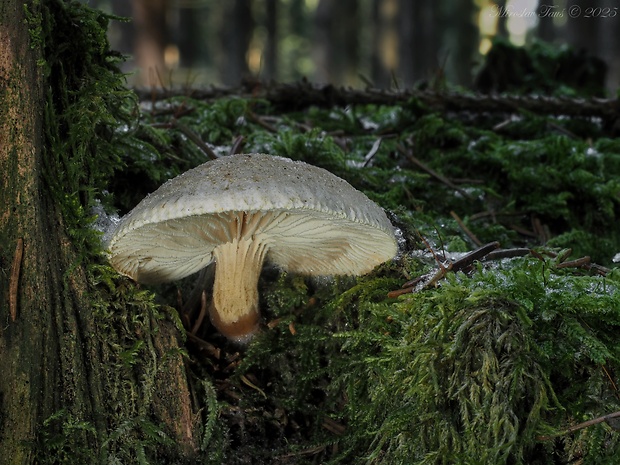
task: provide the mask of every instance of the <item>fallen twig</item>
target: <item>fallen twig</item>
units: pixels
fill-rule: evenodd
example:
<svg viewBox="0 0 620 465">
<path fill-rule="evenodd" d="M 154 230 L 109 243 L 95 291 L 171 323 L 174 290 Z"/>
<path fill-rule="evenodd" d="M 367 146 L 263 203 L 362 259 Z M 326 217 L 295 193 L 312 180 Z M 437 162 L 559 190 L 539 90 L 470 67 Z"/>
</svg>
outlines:
<svg viewBox="0 0 620 465">
<path fill-rule="evenodd" d="M 500 242 L 495 241 L 482 246 L 469 253 L 452 263 L 452 271 L 459 271 L 468 267 L 476 260 L 481 260 L 491 252 L 498 248 L 500 246 Z"/>
<path fill-rule="evenodd" d="M 479 247 L 482 246 L 482 243 L 471 230 L 467 227 L 459 216 L 453 211 L 451 211 L 450 214 L 455 220 L 459 226 L 472 241 L 473 243 Z"/>
<path fill-rule="evenodd" d="M 209 355 L 214 358 L 219 360 L 221 357 L 221 349 L 197 336 L 191 333 L 186 331 L 188 339 L 198 346 L 198 348 L 205 351 Z"/>
<path fill-rule="evenodd" d="M 414 288 L 422 281 L 425 281 L 421 289 L 427 288 L 434 285 L 450 271 L 454 272 L 463 270 L 467 268 L 477 260 L 481 260 L 490 253 L 499 247 L 500 243 L 496 241 L 487 244 L 469 253 L 457 260 L 445 266 L 438 261 L 439 267 L 434 273 L 419 277 L 405 283 L 401 289 L 388 292 L 387 297 L 392 298 L 397 297 L 404 294 L 413 292 Z"/>
<path fill-rule="evenodd" d="M 484 259 L 486 261 L 496 260 L 506 258 L 510 258 L 521 257 L 530 254 L 530 248 L 512 248 L 508 249 L 495 250 L 489 253 Z"/>
<path fill-rule="evenodd" d="M 589 420 L 578 424 L 568 428 L 562 431 L 552 435 L 543 436 L 539 436 L 536 438 L 540 441 L 544 441 L 552 439 L 569 434 L 576 431 L 616 418 L 620 418 L 620 411 L 618 411 L 613 413 Z"/>
<path fill-rule="evenodd" d="M 370 150 L 366 155 L 364 159 L 363 167 L 367 167 L 368 165 L 371 161 L 378 151 L 381 145 L 383 139 L 380 136 L 373 144 Z"/>
<path fill-rule="evenodd" d="M 9 284 L 9 312 L 12 323 L 16 321 L 18 303 L 19 279 L 23 254 L 23 239 L 18 237 L 17 241 L 15 253 L 11 268 Z"/>
<path fill-rule="evenodd" d="M 403 287 L 403 288 L 387 292 L 387 297 L 389 298 L 395 298 L 401 295 L 407 294 L 408 293 L 412 293 L 413 291 L 414 286 L 410 286 L 412 287 Z"/>
<path fill-rule="evenodd" d="M 336 435 L 341 436 L 346 432 L 346 427 L 338 422 L 329 417 L 325 416 L 322 422 L 322 427 Z"/>
<path fill-rule="evenodd" d="M 203 290 L 201 297 L 201 307 L 199 315 L 197 319 L 192 327 L 191 334 L 196 335 L 202 323 L 207 312 L 207 302 L 206 291 Z"/>
<path fill-rule="evenodd" d="M 241 153 L 241 149 L 245 141 L 245 139 L 242 135 L 238 135 L 235 139 L 233 143 L 229 152 L 229 155 L 233 155 Z"/>
<path fill-rule="evenodd" d="M 410 150 L 406 150 L 401 144 L 397 144 L 397 149 L 404 155 L 413 163 L 433 177 L 458 192 L 464 197 L 468 199 L 472 199 L 472 197 L 464 190 L 458 186 L 442 175 L 436 172 L 414 156 Z"/>
<path fill-rule="evenodd" d="M 243 383 L 253 389 L 260 393 L 263 397 L 263 398 L 267 399 L 267 396 L 263 390 L 254 383 L 245 375 L 241 375 L 240 378 Z"/>
<path fill-rule="evenodd" d="M 577 268 L 582 267 L 589 267 L 591 260 L 589 256 L 585 256 L 578 259 L 567 261 L 562 262 L 557 264 L 555 268 L 566 268 L 573 267 Z"/>
<path fill-rule="evenodd" d="M 268 131 L 273 133 L 277 133 L 278 129 L 274 126 L 269 123 L 253 112 L 248 110 L 247 115 L 248 119 L 262 127 Z"/>
<path fill-rule="evenodd" d="M 292 83 L 258 83 L 254 81 L 243 82 L 241 86 L 232 88 L 212 87 L 200 90 L 192 90 L 191 97 L 200 100 L 210 100 L 234 96 L 246 98 L 267 100 L 273 104 L 299 109 L 309 106 L 343 106 L 359 104 L 395 105 L 415 99 L 432 111 L 519 114 L 524 111 L 536 114 L 565 115 L 574 117 L 597 116 L 612 122 L 618 118 L 618 110 L 620 103 L 616 98 L 605 99 L 597 98 L 567 98 L 547 97 L 538 95 L 526 96 L 452 92 L 429 90 L 405 89 L 388 90 L 375 88 L 357 89 L 310 83 L 306 80 Z M 140 99 L 158 100 L 180 95 L 187 96 L 187 89 L 134 89 Z"/>
<path fill-rule="evenodd" d="M 212 161 L 220 157 L 200 138 L 201 137 L 188 127 L 181 123 L 177 120 L 173 120 L 173 122 L 171 122 L 171 126 L 177 129 L 189 139 L 194 142 Z"/>
</svg>

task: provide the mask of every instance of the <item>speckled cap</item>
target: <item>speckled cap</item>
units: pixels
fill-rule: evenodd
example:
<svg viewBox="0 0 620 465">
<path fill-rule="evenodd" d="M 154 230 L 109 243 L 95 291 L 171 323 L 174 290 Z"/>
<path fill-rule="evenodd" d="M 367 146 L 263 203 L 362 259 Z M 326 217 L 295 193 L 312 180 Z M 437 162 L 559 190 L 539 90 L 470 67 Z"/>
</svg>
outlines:
<svg viewBox="0 0 620 465">
<path fill-rule="evenodd" d="M 301 162 L 265 154 L 243 154 L 223 157 L 196 167 L 167 182 L 143 200 L 117 224 L 105 239 L 112 265 L 120 272 L 140 282 L 155 283 L 180 279 L 201 269 L 211 263 L 213 249 L 222 243 L 241 237 L 248 237 L 265 242 L 268 249 L 266 259 L 286 270 L 315 275 L 356 275 L 365 273 L 396 254 L 397 247 L 393 228 L 382 209 L 345 181 L 326 170 Z"/>
</svg>

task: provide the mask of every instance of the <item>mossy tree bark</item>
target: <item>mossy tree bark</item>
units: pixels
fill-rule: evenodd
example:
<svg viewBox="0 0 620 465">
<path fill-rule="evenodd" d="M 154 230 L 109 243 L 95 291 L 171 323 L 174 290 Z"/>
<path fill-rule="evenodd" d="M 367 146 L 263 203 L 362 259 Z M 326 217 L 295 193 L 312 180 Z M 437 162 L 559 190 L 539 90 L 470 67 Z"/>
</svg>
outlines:
<svg viewBox="0 0 620 465">
<path fill-rule="evenodd" d="M 71 21 L 75 30 L 86 27 L 75 18 L 66 18 L 71 8 L 81 8 L 79 15 L 87 15 L 85 7 L 59 0 L 1 0 L 0 9 L 0 185 L 0 464 L 63 463 L 108 463 L 112 456 L 126 463 L 139 456 L 166 458 L 181 463 L 199 454 L 198 434 L 199 422 L 193 414 L 188 383 L 178 343 L 178 333 L 169 318 L 132 284 L 113 275 L 102 263 L 96 263 L 96 255 L 76 239 L 75 221 L 67 218 L 67 203 L 77 203 L 85 196 L 70 192 L 61 193 L 53 184 L 63 170 L 54 164 L 54 131 L 50 108 L 63 98 L 49 93 L 54 72 L 46 56 L 55 42 L 44 37 L 49 31 L 68 32 L 60 24 Z M 85 83 L 86 76 L 77 76 L 75 82 Z M 72 210 L 81 212 L 87 205 L 79 205 Z M 71 96 L 76 89 L 64 89 Z"/>
<path fill-rule="evenodd" d="M 49 222 L 45 210 L 47 201 L 41 197 L 40 156 L 42 144 L 42 118 L 40 109 L 43 105 L 42 81 L 36 63 L 37 55 L 30 49 L 28 31 L 23 25 L 22 3 L 17 1 L 3 1 L 0 13 L 0 74 L 2 82 L 0 130 L 0 172 L 4 173 L 0 180 L 0 219 L 3 272 L 0 276 L 3 296 L 1 303 L 2 334 L 0 340 L 0 400 L 1 423 L 0 449 L 5 463 L 30 463 L 33 459 L 32 450 L 23 446 L 22 441 L 33 441 L 37 422 L 52 411 L 43 411 L 45 405 L 54 406 L 56 395 L 53 391 L 57 369 L 49 371 L 45 354 L 58 351 L 48 348 L 52 315 L 50 297 L 56 284 L 50 278 L 52 247 L 44 247 L 42 239 Z M 25 245 L 19 273 L 16 268 L 9 273 L 19 237 Z"/>
</svg>

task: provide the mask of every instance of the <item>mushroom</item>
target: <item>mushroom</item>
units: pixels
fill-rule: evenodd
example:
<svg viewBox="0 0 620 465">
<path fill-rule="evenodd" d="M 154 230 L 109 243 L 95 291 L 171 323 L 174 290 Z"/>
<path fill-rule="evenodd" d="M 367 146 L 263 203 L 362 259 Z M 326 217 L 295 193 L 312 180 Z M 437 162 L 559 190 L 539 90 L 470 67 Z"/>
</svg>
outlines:
<svg viewBox="0 0 620 465">
<path fill-rule="evenodd" d="M 215 261 L 215 275 L 209 312 L 212 323 L 225 337 L 241 343 L 249 341 L 258 328 L 259 316 L 258 280 L 263 264 L 267 260 L 284 270 L 310 275 L 359 275 L 367 273 L 396 254 L 397 246 L 393 228 L 382 209 L 342 179 L 323 169 L 301 162 L 265 154 L 244 154 L 224 157 L 205 163 L 170 180 L 144 199 L 117 224 L 106 240 L 111 265 L 118 271 L 141 283 L 153 284 L 185 278 Z"/>
</svg>

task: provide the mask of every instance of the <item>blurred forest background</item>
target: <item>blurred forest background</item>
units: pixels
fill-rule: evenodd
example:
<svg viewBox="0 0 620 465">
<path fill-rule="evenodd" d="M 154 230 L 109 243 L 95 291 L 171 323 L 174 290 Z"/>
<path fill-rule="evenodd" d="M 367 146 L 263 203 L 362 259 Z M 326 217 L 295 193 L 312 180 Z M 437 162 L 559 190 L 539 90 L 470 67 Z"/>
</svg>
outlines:
<svg viewBox="0 0 620 465">
<path fill-rule="evenodd" d="M 193 87 L 209 85 L 236 86 L 245 78 L 288 82 L 306 78 L 313 82 L 357 87 L 406 88 L 444 78 L 451 84 L 469 86 L 495 38 L 503 38 L 516 46 L 527 45 L 540 40 L 599 57 L 608 64 L 605 87 L 614 94 L 620 81 L 620 3 L 613 0 L 291 0 L 87 0 L 88 5 L 119 16 L 130 18 L 129 22 L 112 22 L 109 34 L 113 48 L 129 56 L 124 70 L 132 73 L 130 83 L 140 86 L 184 85 Z"/>
</svg>

